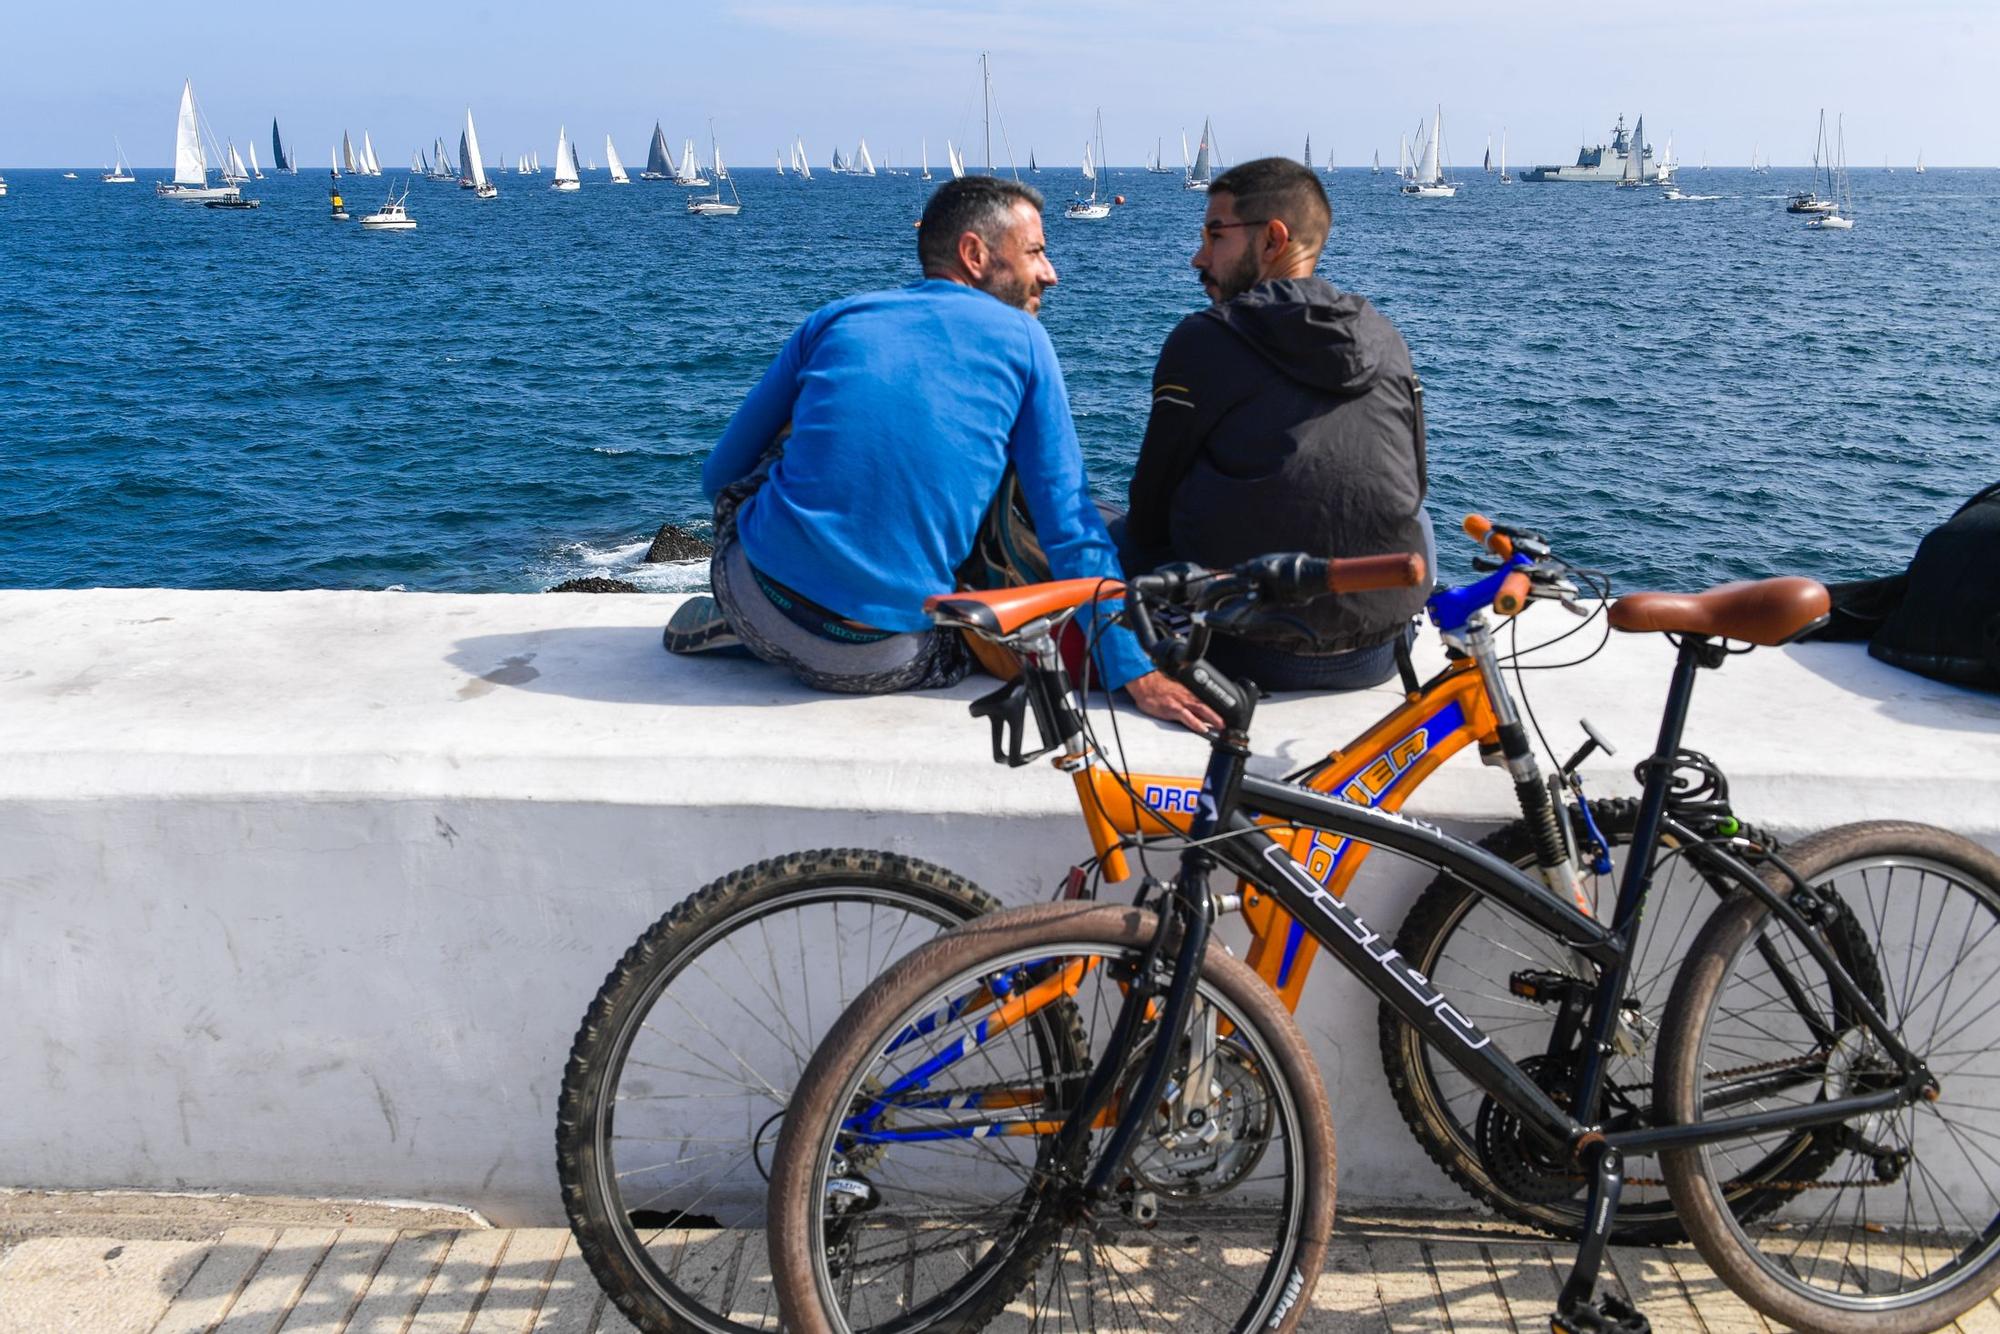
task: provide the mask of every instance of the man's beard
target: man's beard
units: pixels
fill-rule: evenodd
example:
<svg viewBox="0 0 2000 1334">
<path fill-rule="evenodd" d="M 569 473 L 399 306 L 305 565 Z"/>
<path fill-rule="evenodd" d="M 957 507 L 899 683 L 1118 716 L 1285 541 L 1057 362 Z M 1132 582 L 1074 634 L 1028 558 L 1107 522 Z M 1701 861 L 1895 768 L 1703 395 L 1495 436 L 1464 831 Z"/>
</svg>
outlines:
<svg viewBox="0 0 2000 1334">
<path fill-rule="evenodd" d="M 1246 250 L 1234 268 L 1225 272 L 1204 269 L 1199 271 L 1199 276 L 1205 286 L 1213 283 L 1215 290 L 1212 298 L 1215 304 L 1222 304 L 1250 289 L 1257 282 L 1260 266 L 1259 260 L 1254 252 Z"/>
<path fill-rule="evenodd" d="M 1032 277 L 1008 272 L 993 272 L 980 289 L 1011 306 L 1032 313 L 1040 290 Z"/>
</svg>

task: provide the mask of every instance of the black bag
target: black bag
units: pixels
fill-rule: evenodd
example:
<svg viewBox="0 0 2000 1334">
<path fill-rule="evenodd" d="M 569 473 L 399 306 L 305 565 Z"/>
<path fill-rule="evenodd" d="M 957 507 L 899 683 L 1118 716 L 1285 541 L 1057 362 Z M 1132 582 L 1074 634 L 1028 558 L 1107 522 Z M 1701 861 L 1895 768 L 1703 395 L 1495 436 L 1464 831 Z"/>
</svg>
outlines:
<svg viewBox="0 0 2000 1334">
<path fill-rule="evenodd" d="M 1818 638 L 1868 640 L 1871 656 L 1897 667 L 1940 680 L 2000 691 L 2000 482 L 1973 496 L 1944 524 L 1927 534 L 1905 574 L 1830 586 L 1834 604 L 1832 621 Z"/>
</svg>

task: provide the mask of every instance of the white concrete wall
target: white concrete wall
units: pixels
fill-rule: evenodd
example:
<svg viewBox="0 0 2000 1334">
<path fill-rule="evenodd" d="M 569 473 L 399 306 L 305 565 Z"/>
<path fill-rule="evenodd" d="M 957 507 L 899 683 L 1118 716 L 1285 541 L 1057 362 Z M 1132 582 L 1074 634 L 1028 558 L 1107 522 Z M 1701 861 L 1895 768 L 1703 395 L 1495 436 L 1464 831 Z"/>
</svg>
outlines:
<svg viewBox="0 0 2000 1334">
<path fill-rule="evenodd" d="M 762 664 L 670 660 L 658 642 L 675 597 L 0 591 L 0 1016 L 0 1184 L 181 1187 L 432 1198 L 473 1206 L 508 1224 L 559 1220 L 552 1159 L 554 1102 L 575 1025 L 612 962 L 648 923 L 704 881 L 763 855 L 827 844 L 889 847 L 948 864 L 1010 902 L 1044 897 L 1084 844 L 1068 782 L 1041 765 L 1010 772 L 988 762 L 985 726 L 963 712 L 984 685 L 891 700 L 813 697 Z M 1702 680 L 1688 739 L 1729 769 L 1740 811 L 1780 830 L 1886 815 L 1927 819 L 2000 844 L 2000 700 L 1888 670 L 1847 645 L 1755 653 Z M 1301 1011 L 1334 1092 L 1345 1199 L 1456 1199 L 1404 1133 L 1379 1075 L 1372 998 L 1322 967 Z M 1662 643 L 1620 638 L 1590 666 L 1527 678 L 1545 728 L 1567 750 L 1581 712 L 1623 748 L 1597 765 L 1599 794 L 1623 793 L 1654 728 L 1670 657 Z M 1382 692 L 1267 704 L 1257 732 L 1271 769 L 1292 766 L 1351 736 L 1394 701 Z M 1509 815 L 1509 785 L 1466 755 L 1433 777 L 1411 810 L 1476 831 Z M 1128 718 L 1134 768 L 1195 772 L 1204 748 L 1187 735 Z M 1383 858 L 1366 870 L 1353 899 L 1378 926 L 1399 921 L 1417 882 Z M 1538 609 L 1529 630 L 1570 624 Z"/>
</svg>

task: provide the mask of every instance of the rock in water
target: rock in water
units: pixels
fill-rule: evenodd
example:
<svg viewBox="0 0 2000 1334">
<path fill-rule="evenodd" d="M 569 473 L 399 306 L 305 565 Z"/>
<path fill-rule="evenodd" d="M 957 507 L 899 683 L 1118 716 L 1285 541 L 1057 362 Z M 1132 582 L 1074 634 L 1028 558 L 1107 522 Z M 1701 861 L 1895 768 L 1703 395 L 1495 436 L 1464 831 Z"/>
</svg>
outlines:
<svg viewBox="0 0 2000 1334">
<path fill-rule="evenodd" d="M 661 526 L 644 558 L 645 564 L 700 559 L 704 559 L 712 555 L 712 544 L 705 539 L 672 523 L 666 523 Z"/>
<path fill-rule="evenodd" d="M 547 590 L 552 593 L 637 593 L 641 591 L 638 587 L 624 580 L 601 576 L 590 576 L 568 580 Z"/>
</svg>

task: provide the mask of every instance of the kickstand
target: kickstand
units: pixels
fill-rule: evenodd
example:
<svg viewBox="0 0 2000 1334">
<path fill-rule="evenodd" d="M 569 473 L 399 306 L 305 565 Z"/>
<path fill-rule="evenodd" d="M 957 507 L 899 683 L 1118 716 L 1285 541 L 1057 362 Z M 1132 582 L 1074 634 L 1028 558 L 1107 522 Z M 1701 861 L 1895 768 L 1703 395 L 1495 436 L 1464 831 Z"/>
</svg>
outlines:
<svg viewBox="0 0 2000 1334">
<path fill-rule="evenodd" d="M 1586 1206 L 1587 1225 L 1571 1272 L 1558 1298 L 1558 1309 L 1550 1321 L 1553 1334 L 1650 1334 L 1650 1323 L 1634 1307 L 1612 1294 L 1599 1292 L 1599 1277 L 1623 1185 L 1622 1156 L 1615 1148 L 1599 1146 L 1596 1155 Z"/>
</svg>

